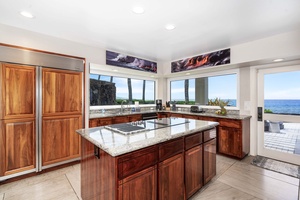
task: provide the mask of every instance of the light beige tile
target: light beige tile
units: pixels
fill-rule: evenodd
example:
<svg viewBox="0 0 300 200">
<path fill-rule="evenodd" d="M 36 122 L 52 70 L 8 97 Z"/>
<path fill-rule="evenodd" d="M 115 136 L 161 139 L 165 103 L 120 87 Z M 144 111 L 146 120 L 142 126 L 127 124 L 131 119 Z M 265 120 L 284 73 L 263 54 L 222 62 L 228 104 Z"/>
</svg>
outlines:
<svg viewBox="0 0 300 200">
<path fill-rule="evenodd" d="M 61 175 L 61 176 L 53 178 L 50 179 L 45 181 L 23 187 L 5 192 L 5 200 L 17 200 L 21 199 L 32 200 L 41 199 L 46 200 L 57 199 L 55 200 L 62 199 L 76 200 L 78 199 L 65 175 Z"/>
<path fill-rule="evenodd" d="M 261 199 L 284 200 L 284 199 L 291 200 L 297 200 L 298 192 L 298 185 L 296 185 L 264 175 L 263 173 L 256 173 L 255 170 L 248 170 L 244 167 L 240 166 L 241 162 L 239 162 L 226 171 L 218 180 L 219 181 L 237 189 Z"/>
<path fill-rule="evenodd" d="M 0 193 L 0 200 L 4 200 L 4 194 L 2 193 Z"/>
<path fill-rule="evenodd" d="M 81 181 L 80 172 L 80 165 L 76 165 L 72 166 L 75 167 L 70 172 L 66 173 L 66 177 L 67 177 L 73 189 L 77 196 L 81 198 L 81 184 L 80 179 Z"/>
<path fill-rule="evenodd" d="M 230 200 L 234 199 L 247 200 L 251 200 L 255 199 L 255 197 L 239 190 L 229 186 L 221 182 L 217 181 L 213 182 L 215 183 L 210 184 L 210 186 L 204 190 L 199 192 L 192 197 L 191 200 Z"/>
<path fill-rule="evenodd" d="M 74 169 L 73 166 L 69 166 L 64 168 L 37 175 L 32 177 L 26 178 L 15 182 L 9 183 L 2 185 L 0 185 L 0 191 L 3 191 L 12 190 L 24 187 L 30 185 L 34 185 L 40 182 L 54 178 L 65 174 L 68 172 L 72 171 Z"/>
</svg>

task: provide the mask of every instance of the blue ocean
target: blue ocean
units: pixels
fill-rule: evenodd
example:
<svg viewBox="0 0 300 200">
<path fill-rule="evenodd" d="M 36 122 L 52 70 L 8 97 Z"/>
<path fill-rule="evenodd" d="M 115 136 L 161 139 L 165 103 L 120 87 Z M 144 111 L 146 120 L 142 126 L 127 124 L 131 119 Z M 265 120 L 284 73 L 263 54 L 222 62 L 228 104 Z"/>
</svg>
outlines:
<svg viewBox="0 0 300 200">
<path fill-rule="evenodd" d="M 264 103 L 264 109 L 268 109 L 272 111 L 272 113 L 279 114 L 285 114 L 300 115 L 300 100 L 265 100 Z M 229 102 L 229 106 L 236 106 L 236 100 L 232 99 L 230 99 Z"/>
<path fill-rule="evenodd" d="M 265 106 L 264 109 L 268 109 L 272 111 L 273 113 L 280 114 L 291 114 L 300 115 L 300 100 L 265 100 L 264 103 Z"/>
</svg>

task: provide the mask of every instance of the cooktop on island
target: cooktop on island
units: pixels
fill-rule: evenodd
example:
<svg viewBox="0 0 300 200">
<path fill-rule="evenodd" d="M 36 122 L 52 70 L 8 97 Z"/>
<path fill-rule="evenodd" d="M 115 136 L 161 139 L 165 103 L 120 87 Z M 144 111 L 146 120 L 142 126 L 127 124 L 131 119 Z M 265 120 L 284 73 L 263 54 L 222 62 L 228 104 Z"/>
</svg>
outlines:
<svg viewBox="0 0 300 200">
<path fill-rule="evenodd" d="M 181 118 L 160 118 L 162 119 L 157 119 L 145 120 L 133 122 L 118 124 L 109 125 L 104 127 L 104 128 L 120 133 L 125 135 L 137 133 L 141 132 L 146 131 L 154 130 L 167 127 L 188 123 L 191 122 L 187 119 Z"/>
</svg>

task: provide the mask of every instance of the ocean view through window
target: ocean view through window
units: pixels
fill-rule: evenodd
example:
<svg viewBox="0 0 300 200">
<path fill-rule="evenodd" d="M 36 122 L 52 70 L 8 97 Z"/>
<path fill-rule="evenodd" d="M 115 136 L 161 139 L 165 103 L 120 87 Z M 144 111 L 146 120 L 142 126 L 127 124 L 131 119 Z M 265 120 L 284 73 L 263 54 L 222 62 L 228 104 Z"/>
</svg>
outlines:
<svg viewBox="0 0 300 200">
<path fill-rule="evenodd" d="M 237 107 L 237 74 L 228 74 L 226 75 L 213 76 L 178 80 L 170 81 L 170 101 L 176 101 L 177 104 L 193 105 L 197 104 L 202 105 L 208 105 L 208 101 L 211 99 L 219 98 L 226 101 L 229 100 L 228 106 Z"/>
<path fill-rule="evenodd" d="M 264 88 L 265 94 L 264 101 L 264 105 L 265 113 L 281 114 L 300 115 L 300 71 L 291 71 L 293 72 L 288 72 L 269 74 L 265 75 Z"/>
</svg>

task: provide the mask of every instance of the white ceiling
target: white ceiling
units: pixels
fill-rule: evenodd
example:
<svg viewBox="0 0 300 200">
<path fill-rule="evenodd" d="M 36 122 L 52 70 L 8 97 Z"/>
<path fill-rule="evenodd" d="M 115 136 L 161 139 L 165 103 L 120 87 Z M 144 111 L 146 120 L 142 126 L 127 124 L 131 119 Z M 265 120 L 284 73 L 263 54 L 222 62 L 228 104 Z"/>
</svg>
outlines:
<svg viewBox="0 0 300 200">
<path fill-rule="evenodd" d="M 109 0 L 103 1 L 97 0 L 0 0 L 0 23 L 85 44 L 156 61 L 165 61 L 176 60 L 187 57 L 224 48 L 281 33 L 300 29 L 300 0 L 181 0 Z M 134 14 L 130 9 L 135 5 L 141 5 L 146 10 L 144 14 Z M 29 11 L 36 17 L 32 19 L 22 17 L 19 12 L 24 10 Z M 170 32 L 163 27 L 170 23 L 176 25 L 175 29 Z"/>
</svg>

